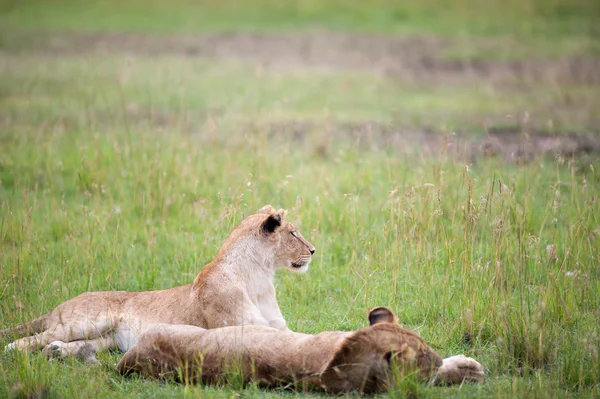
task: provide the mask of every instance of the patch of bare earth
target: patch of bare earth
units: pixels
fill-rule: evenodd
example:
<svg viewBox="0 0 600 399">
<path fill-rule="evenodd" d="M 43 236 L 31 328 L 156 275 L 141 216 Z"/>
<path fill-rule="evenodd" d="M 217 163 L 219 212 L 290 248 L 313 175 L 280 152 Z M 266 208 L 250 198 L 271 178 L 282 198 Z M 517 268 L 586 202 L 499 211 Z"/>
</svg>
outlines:
<svg viewBox="0 0 600 399">
<path fill-rule="evenodd" d="M 22 35 L 13 40 L 14 45 L 4 46 L 7 50 L 43 53 L 53 56 L 65 56 L 95 53 L 106 54 L 119 53 L 153 57 L 167 55 L 256 62 L 266 67 L 291 68 L 313 68 L 347 70 L 366 70 L 391 75 L 403 80 L 423 79 L 429 82 L 451 83 L 462 80 L 468 81 L 475 78 L 498 81 L 516 78 L 521 81 L 550 81 L 554 83 L 573 83 L 600 84 L 600 59 L 586 56 L 547 60 L 469 60 L 445 59 L 441 56 L 448 51 L 465 46 L 485 48 L 489 53 L 490 43 L 482 40 L 480 44 L 472 40 L 461 42 L 429 36 L 393 36 L 366 34 L 319 33 L 254 34 L 238 33 L 198 36 L 156 36 L 136 34 L 66 34 Z M 507 48 L 498 48 L 498 53 L 507 53 Z"/>
<path fill-rule="evenodd" d="M 413 154 L 417 153 L 426 156 L 438 156 L 442 154 L 468 162 L 474 162 L 479 158 L 494 158 L 511 163 L 528 163 L 540 156 L 559 157 L 566 158 L 576 156 L 597 158 L 600 154 L 600 138 L 597 134 L 585 133 L 563 132 L 556 134 L 533 130 L 526 126 L 499 129 L 489 128 L 483 137 L 476 137 L 470 132 L 435 132 L 431 130 L 404 128 L 372 122 L 363 124 L 349 123 L 336 124 L 325 126 L 302 122 L 285 122 L 271 125 L 268 130 L 272 137 L 285 137 L 298 142 L 312 142 L 314 151 L 320 155 L 327 156 L 332 142 L 351 139 L 359 148 L 378 149 L 392 149 L 400 153 Z"/>
<path fill-rule="evenodd" d="M 513 60 L 471 60 L 447 59 L 442 55 L 466 44 L 446 39 L 423 36 L 394 36 L 328 33 L 321 32 L 297 34 L 253 34 L 239 33 L 198 36 L 155 36 L 135 34 L 55 34 L 20 36 L 11 41 L 5 40 L 0 51 L 41 54 L 53 57 L 76 56 L 91 54 L 126 54 L 143 57 L 177 56 L 226 60 L 238 60 L 255 63 L 265 68 L 286 69 L 362 70 L 385 75 L 394 80 L 422 86 L 448 84 L 458 87 L 465 84 L 513 90 L 518 93 L 537 86 L 559 87 L 563 85 L 600 85 L 600 58 L 588 56 L 568 57 L 550 60 L 529 59 Z M 510 161 L 527 161 L 540 154 L 557 155 L 600 154 L 600 141 L 595 134 L 561 132 L 551 135 L 530 129 L 514 128 L 487 131 L 484 139 L 475 138 L 472 134 L 446 135 L 424 129 L 408 129 L 372 123 L 358 124 L 339 124 L 325 128 L 333 139 L 350 138 L 364 145 L 402 149 L 417 145 L 431 153 L 446 151 L 471 157 L 494 156 Z M 272 124 L 269 129 L 278 134 L 289 134 L 295 139 L 306 140 L 308 132 L 321 129 L 308 122 L 287 121 L 280 124 Z M 583 119 L 595 121 L 597 117 L 590 117 L 596 104 L 582 104 L 576 99 L 566 99 L 573 103 L 558 105 L 569 112 L 583 114 Z M 471 42 L 467 45 L 490 47 L 490 42 Z M 323 152 L 327 146 L 318 146 Z"/>
</svg>

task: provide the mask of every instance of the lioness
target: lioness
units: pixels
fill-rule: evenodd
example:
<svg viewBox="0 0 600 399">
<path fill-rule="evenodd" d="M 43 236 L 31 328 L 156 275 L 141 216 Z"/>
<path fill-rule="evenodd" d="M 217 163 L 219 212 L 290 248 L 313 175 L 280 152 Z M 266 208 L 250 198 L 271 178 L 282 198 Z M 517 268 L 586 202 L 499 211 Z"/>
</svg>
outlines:
<svg viewBox="0 0 600 399">
<path fill-rule="evenodd" d="M 420 380 L 427 380 L 432 378 L 438 383 L 450 384 L 465 381 L 480 381 L 484 379 L 483 367 L 475 360 L 459 355 L 444 360 L 415 333 L 404 329 L 398 324 L 393 313 L 385 307 L 379 307 L 372 310 L 369 315 L 370 326 L 354 332 L 331 331 L 313 335 L 283 331 L 263 326 L 247 326 L 227 327 L 209 330 L 187 325 L 164 325 L 156 326 L 141 335 L 137 344 L 124 355 L 117 367 L 121 374 L 137 373 L 154 378 L 173 379 L 189 383 L 202 381 L 208 383 L 214 382 L 232 369 L 241 372 L 245 382 L 253 380 L 264 386 L 308 385 L 332 393 L 355 391 L 370 393 L 382 392 L 389 389 L 393 381 L 392 364 L 402 374 L 413 371 Z"/>
<path fill-rule="evenodd" d="M 26 335 L 35 334 L 12 342 L 5 348 L 35 351 L 43 347 L 43 352 L 49 356 L 58 357 L 87 354 L 110 347 L 126 351 L 134 346 L 139 335 L 157 324 L 184 324 L 208 328 L 237 325 L 261 325 L 287 331 L 287 326 L 276 300 L 273 282 L 276 269 L 285 268 L 301 272 L 306 271 L 315 249 L 296 229 L 294 225 L 284 220 L 285 211 L 275 209 L 267 205 L 245 219 L 232 231 L 219 251 L 215 259 L 202 269 L 192 284 L 159 291 L 135 292 L 118 291 L 85 293 L 63 303 L 46 315 L 12 329 L 0 331 L 0 335 L 13 334 Z M 93 355 L 87 359 L 96 361 Z"/>
</svg>

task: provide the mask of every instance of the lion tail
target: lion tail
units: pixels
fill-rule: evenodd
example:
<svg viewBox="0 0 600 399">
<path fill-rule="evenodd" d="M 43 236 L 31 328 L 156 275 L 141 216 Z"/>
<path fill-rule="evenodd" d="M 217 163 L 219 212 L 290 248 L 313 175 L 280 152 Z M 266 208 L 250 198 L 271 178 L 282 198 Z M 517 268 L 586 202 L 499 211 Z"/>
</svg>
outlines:
<svg viewBox="0 0 600 399">
<path fill-rule="evenodd" d="M 42 332 L 47 329 L 47 322 L 51 313 L 48 313 L 33 320 L 11 328 L 0 330 L 0 338 L 11 336 L 27 336 L 35 334 Z"/>
</svg>

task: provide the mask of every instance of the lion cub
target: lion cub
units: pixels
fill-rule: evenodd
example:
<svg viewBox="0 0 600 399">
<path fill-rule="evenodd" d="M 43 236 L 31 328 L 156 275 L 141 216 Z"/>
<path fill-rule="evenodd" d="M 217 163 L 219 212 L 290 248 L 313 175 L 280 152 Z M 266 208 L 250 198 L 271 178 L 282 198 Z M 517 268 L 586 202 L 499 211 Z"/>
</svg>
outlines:
<svg viewBox="0 0 600 399">
<path fill-rule="evenodd" d="M 192 383 L 201 381 L 209 383 L 216 381 L 232 369 L 240 371 L 245 382 L 253 380 L 264 386 L 287 385 L 306 385 L 332 393 L 359 391 L 366 393 L 385 392 L 393 382 L 392 366 L 402 373 L 415 372 L 419 379 L 426 380 L 433 378 L 436 382 L 450 384 L 465 381 L 481 381 L 484 377 L 483 367 L 474 360 L 461 355 L 444 360 L 415 333 L 404 329 L 398 324 L 393 313 L 385 307 L 379 307 L 372 310 L 369 315 L 370 326 L 354 332 L 325 332 L 313 335 L 278 330 L 263 326 L 228 327 L 210 330 L 184 325 L 161 325 L 145 332 L 139 339 L 138 344 L 126 353 L 116 368 L 122 374 L 137 373 L 154 378 L 171 379 Z"/>
<path fill-rule="evenodd" d="M 12 342 L 5 348 L 34 351 L 42 348 L 48 356 L 59 357 L 75 355 L 94 361 L 96 357 L 88 355 L 102 349 L 111 347 L 126 351 L 135 345 L 140 334 L 158 324 L 184 324 L 208 328 L 238 325 L 261 325 L 287 331 L 287 326 L 277 303 L 273 281 L 276 269 L 285 268 L 301 272 L 306 271 L 315 249 L 296 229 L 294 225 L 284 220 L 285 210 L 277 210 L 267 205 L 245 219 L 232 231 L 219 251 L 215 259 L 202 269 L 192 284 L 159 291 L 135 292 L 118 291 L 85 293 L 63 303 L 47 314 L 31 322 L 11 329 L 0 331 L 0 335 L 16 334 L 25 335 L 35 334 Z"/>
</svg>

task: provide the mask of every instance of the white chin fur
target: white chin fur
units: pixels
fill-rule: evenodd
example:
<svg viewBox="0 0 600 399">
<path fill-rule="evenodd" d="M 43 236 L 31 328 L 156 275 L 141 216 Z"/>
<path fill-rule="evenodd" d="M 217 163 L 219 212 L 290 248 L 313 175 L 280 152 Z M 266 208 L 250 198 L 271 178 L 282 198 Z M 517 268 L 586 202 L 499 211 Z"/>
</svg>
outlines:
<svg viewBox="0 0 600 399">
<path fill-rule="evenodd" d="M 294 268 L 295 271 L 299 273 L 304 273 L 308 270 L 309 266 L 307 263 L 306 265 L 304 265 L 299 268 Z"/>
</svg>

